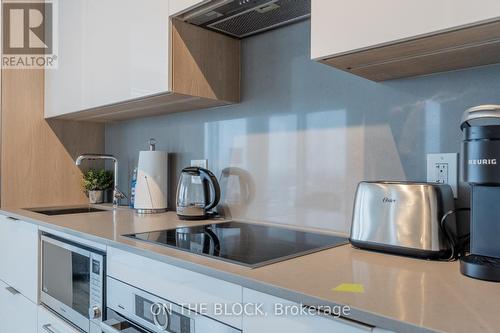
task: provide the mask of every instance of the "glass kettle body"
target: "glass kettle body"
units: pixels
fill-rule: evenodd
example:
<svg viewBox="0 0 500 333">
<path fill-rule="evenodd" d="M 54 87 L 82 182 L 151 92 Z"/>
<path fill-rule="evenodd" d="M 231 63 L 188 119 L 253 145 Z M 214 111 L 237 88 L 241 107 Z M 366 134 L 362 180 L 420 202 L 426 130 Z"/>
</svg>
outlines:
<svg viewBox="0 0 500 333">
<path fill-rule="evenodd" d="M 198 167 L 187 167 L 182 170 L 177 188 L 176 207 L 176 211 L 179 218 L 187 220 L 195 220 L 206 219 L 214 214 L 210 211 L 216 207 L 220 199 L 220 186 L 217 179 L 213 173 L 206 169 Z"/>
</svg>

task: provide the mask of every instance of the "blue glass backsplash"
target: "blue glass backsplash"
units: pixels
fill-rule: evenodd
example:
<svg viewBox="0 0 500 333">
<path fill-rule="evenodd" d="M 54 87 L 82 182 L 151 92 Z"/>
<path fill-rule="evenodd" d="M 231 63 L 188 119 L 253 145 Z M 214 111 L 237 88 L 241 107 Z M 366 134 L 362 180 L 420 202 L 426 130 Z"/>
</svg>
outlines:
<svg viewBox="0 0 500 333">
<path fill-rule="evenodd" d="M 460 152 L 461 133 L 459 127 L 462 112 L 469 107 L 481 104 L 500 104 L 500 65 L 489 66 L 416 78 L 376 83 L 343 72 L 310 60 L 309 22 L 304 22 L 246 39 L 242 42 L 242 103 L 237 105 L 122 122 L 106 125 L 106 152 L 117 156 L 121 162 L 120 187 L 128 190 L 131 173 L 137 162 L 139 150 L 147 150 L 147 140 L 153 136 L 158 142 L 157 149 L 170 152 L 170 205 L 174 207 L 177 178 L 182 167 L 189 165 L 191 159 L 208 159 L 210 169 L 220 177 L 225 212 L 234 218 L 263 221 L 334 230 L 344 233 L 349 231 L 353 199 L 357 183 L 361 180 L 426 180 L 426 154 L 436 152 Z M 460 205 L 467 205 L 468 196 L 467 185 L 460 184 Z"/>
</svg>

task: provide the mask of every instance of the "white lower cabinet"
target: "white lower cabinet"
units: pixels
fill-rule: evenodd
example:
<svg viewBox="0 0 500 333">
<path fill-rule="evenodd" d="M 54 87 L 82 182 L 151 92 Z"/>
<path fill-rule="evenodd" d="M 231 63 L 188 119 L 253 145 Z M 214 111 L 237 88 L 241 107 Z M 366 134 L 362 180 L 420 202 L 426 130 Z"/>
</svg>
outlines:
<svg viewBox="0 0 500 333">
<path fill-rule="evenodd" d="M 34 303 L 38 303 L 38 269 L 39 243 L 38 228 L 36 225 L 26 222 L 4 215 L 0 215 L 0 279 L 18 291 Z"/>
<path fill-rule="evenodd" d="M 302 305 L 249 289 L 243 288 L 243 300 L 246 310 L 243 319 L 243 333 L 275 332 L 300 333 L 315 333 L 319 332 L 340 333 L 361 333 L 374 332 L 373 327 L 366 325 L 355 323 L 351 323 L 344 319 L 337 319 L 332 316 L 301 313 Z M 383 332 L 378 329 L 376 332 Z"/>
<path fill-rule="evenodd" d="M 80 333 L 80 331 L 75 328 L 71 325 L 55 315 L 43 306 L 38 306 L 38 326 L 37 333 Z"/>
<path fill-rule="evenodd" d="M 20 293 L 2 281 L 0 281 L 0 332 L 11 333 L 37 333 L 37 305 L 25 297 Z"/>
</svg>

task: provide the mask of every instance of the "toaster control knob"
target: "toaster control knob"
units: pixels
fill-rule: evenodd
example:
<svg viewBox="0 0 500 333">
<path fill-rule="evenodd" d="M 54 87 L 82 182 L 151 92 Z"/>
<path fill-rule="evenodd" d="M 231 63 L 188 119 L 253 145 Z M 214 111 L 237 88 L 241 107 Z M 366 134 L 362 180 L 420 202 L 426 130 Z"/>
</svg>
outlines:
<svg viewBox="0 0 500 333">
<path fill-rule="evenodd" d="M 93 319 L 97 319 L 101 317 L 102 313 L 101 314 L 101 310 L 99 306 L 92 306 L 89 312 L 89 316 L 91 320 Z"/>
</svg>

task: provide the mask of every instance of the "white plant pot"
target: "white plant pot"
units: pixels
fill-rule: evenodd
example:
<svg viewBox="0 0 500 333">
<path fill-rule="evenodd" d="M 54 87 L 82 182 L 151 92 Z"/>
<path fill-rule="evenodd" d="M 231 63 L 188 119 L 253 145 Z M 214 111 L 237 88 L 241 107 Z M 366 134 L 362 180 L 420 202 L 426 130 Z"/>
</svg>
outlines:
<svg viewBox="0 0 500 333">
<path fill-rule="evenodd" d="M 99 204 L 103 203 L 104 195 L 104 191 L 100 190 L 95 190 L 97 191 L 88 191 L 89 200 L 90 204 Z"/>
</svg>

